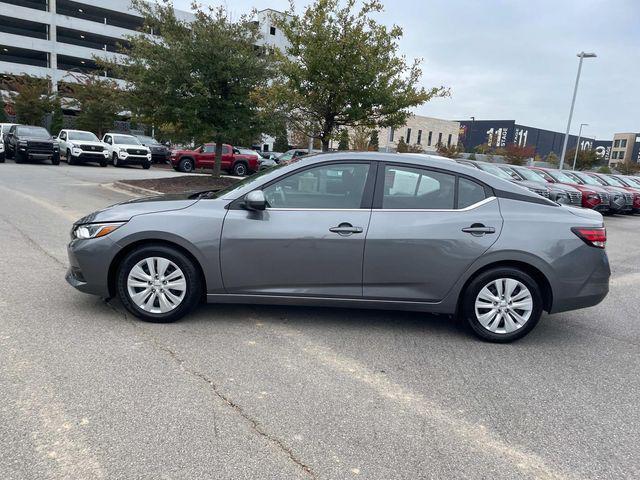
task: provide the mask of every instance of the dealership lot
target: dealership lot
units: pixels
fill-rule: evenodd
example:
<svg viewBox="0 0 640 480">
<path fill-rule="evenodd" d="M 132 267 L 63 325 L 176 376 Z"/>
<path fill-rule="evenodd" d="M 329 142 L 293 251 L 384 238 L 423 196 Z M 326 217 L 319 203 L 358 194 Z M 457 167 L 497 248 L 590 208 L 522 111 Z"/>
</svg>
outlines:
<svg viewBox="0 0 640 480">
<path fill-rule="evenodd" d="M 0 452 L 0 478 L 637 478 L 640 474 L 640 460 L 635 453 L 640 436 L 640 413 L 636 405 L 640 389 L 640 295 L 640 216 L 607 217 L 608 250 L 613 272 L 610 296 L 596 308 L 545 317 L 527 338 L 508 346 L 477 342 L 459 321 L 416 313 L 311 308 L 209 305 L 175 325 L 142 324 L 125 315 L 121 306 L 78 293 L 63 281 L 71 222 L 89 212 L 132 197 L 102 185 L 116 180 L 176 175 L 169 171 L 81 166 L 16 165 L 12 162 L 0 166 L 0 237 L 3 241 L 0 268 Z"/>
</svg>

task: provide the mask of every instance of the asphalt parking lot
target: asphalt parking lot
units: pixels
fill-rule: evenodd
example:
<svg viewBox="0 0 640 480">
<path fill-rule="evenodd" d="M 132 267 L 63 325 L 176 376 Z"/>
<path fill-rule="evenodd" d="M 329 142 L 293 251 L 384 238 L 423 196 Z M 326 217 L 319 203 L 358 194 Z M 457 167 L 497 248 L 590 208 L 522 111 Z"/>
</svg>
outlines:
<svg viewBox="0 0 640 480">
<path fill-rule="evenodd" d="M 640 216 L 607 217 L 608 248 L 613 274 L 610 294 L 602 304 L 590 309 L 544 317 L 536 329 L 524 339 L 508 346 L 477 341 L 458 321 L 418 313 L 289 307 L 207 305 L 179 323 L 164 325 L 145 324 L 126 316 L 117 301 L 107 302 L 75 291 L 64 282 L 67 243 L 72 222 L 86 213 L 132 197 L 101 185 L 120 179 L 175 175 L 167 170 L 81 166 L 18 165 L 10 162 L 0 165 L 0 479 L 176 479 L 199 478 L 232 479 L 294 478 L 441 479 L 535 478 L 548 479 L 615 479 L 640 477 L 640 321 Z"/>
</svg>

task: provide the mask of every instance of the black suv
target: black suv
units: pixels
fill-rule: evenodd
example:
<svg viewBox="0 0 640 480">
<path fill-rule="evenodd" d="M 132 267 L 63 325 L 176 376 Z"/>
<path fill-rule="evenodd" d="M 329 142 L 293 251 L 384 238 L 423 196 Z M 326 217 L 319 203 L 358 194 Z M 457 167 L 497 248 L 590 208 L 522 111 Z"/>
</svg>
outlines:
<svg viewBox="0 0 640 480">
<path fill-rule="evenodd" d="M 13 158 L 17 164 L 29 160 L 50 160 L 53 165 L 58 165 L 60 161 L 59 149 L 59 145 L 45 128 L 36 126 L 17 125 L 13 125 L 8 132 L 6 143 L 6 154 L 7 158 Z"/>
</svg>

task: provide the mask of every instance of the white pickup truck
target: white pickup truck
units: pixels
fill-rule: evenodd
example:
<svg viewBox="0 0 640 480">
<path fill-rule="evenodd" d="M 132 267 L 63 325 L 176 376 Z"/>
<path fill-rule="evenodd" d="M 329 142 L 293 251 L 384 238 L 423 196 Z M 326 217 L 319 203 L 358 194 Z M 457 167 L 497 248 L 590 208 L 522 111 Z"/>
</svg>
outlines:
<svg viewBox="0 0 640 480">
<path fill-rule="evenodd" d="M 149 169 L 151 165 L 151 161 L 152 155 L 150 149 L 142 144 L 136 137 L 127 134 L 113 133 L 108 133 L 104 135 L 102 140 L 109 152 L 110 157 L 114 166 L 117 167 L 127 164 L 139 164 L 145 169 Z"/>
<path fill-rule="evenodd" d="M 108 166 L 109 156 L 109 152 L 103 142 L 98 139 L 98 137 L 91 132 L 87 131 L 64 129 L 58 133 L 57 139 L 60 149 L 61 157 L 64 157 L 69 165 L 73 165 L 86 162 L 97 162 L 103 167 Z"/>
</svg>

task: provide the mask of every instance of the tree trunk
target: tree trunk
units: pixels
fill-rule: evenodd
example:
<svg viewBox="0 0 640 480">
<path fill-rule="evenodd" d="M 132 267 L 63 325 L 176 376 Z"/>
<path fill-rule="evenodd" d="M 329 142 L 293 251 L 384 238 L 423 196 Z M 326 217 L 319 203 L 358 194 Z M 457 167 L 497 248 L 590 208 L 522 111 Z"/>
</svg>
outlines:
<svg viewBox="0 0 640 480">
<path fill-rule="evenodd" d="M 327 152 L 329 149 L 329 145 L 330 141 L 329 137 L 323 137 L 321 138 L 322 146 L 322 150 L 323 152 Z"/>
<path fill-rule="evenodd" d="M 213 171 L 212 175 L 215 177 L 219 177 L 221 173 L 222 153 L 223 147 L 223 143 L 217 140 L 215 148 L 215 159 Z"/>
</svg>

